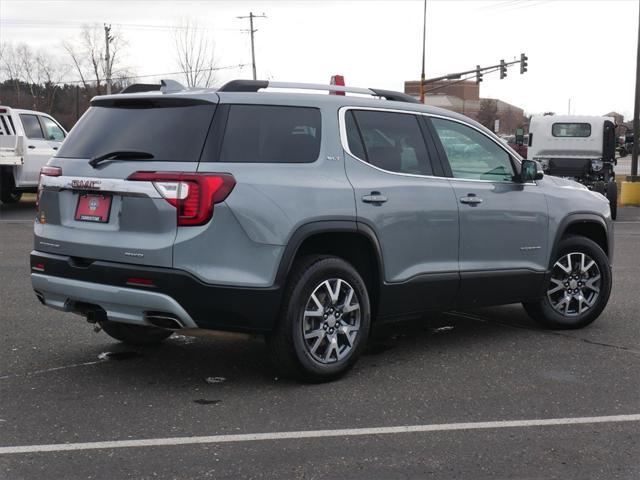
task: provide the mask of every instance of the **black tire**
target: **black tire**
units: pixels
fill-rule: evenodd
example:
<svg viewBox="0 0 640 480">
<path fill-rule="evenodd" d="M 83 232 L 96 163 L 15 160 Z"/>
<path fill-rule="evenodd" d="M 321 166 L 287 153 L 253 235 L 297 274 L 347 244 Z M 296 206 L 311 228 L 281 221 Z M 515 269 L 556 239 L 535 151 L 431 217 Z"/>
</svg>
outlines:
<svg viewBox="0 0 640 480">
<path fill-rule="evenodd" d="M 136 346 L 152 345 L 160 343 L 172 335 L 173 331 L 149 326 L 135 325 L 117 322 L 107 321 L 100 322 L 100 324 L 104 332 L 113 338 L 125 344 Z"/>
<path fill-rule="evenodd" d="M 608 183 L 606 194 L 606 198 L 609 200 L 612 219 L 616 221 L 617 215 L 618 192 L 617 183 L 614 181 Z"/>
<path fill-rule="evenodd" d="M 607 304 L 610 294 L 612 282 L 611 270 L 608 257 L 599 245 L 593 241 L 585 237 L 574 235 L 568 235 L 560 241 L 553 265 L 569 253 L 583 253 L 594 260 L 600 275 L 599 292 L 592 305 L 583 312 L 569 316 L 561 313 L 553 307 L 548 295 L 536 301 L 523 303 L 524 308 L 531 318 L 545 327 L 553 329 L 576 329 L 585 327 L 597 319 Z M 558 285 L 549 279 L 545 290 L 550 292 L 552 284 Z"/>
<path fill-rule="evenodd" d="M 267 336 L 267 344 L 271 358 L 278 372 L 283 376 L 314 383 L 325 382 L 338 378 L 352 368 L 366 345 L 371 323 L 370 302 L 366 284 L 356 269 L 349 263 L 338 257 L 314 255 L 302 258 L 295 263 L 284 293 L 279 322 L 274 332 Z M 344 316 L 339 319 L 332 312 L 328 318 L 320 316 L 305 320 L 304 313 L 311 301 L 311 297 L 325 280 L 336 280 L 332 287 L 341 295 L 346 296 L 349 289 L 353 290 L 353 295 L 359 304 L 359 313 L 341 312 L 345 305 L 344 298 L 333 301 L 319 291 L 317 295 L 325 306 L 317 308 L 324 313 L 334 311 Z M 356 323 L 356 315 L 359 320 L 359 328 L 353 340 L 346 343 L 346 337 L 340 325 L 346 326 L 348 322 Z M 322 334 L 315 338 L 304 340 L 304 329 L 317 320 L 319 328 L 313 330 Z M 314 348 L 305 342 L 314 342 L 316 357 L 329 351 L 329 360 L 325 363 L 315 358 L 312 352 Z M 336 342 L 336 351 L 330 348 L 332 335 Z M 343 349 L 344 358 L 340 358 L 339 349 Z M 327 322 L 333 322 L 327 331 Z M 338 288 L 338 278 L 342 282 Z M 320 332 L 323 327 L 325 333 Z M 321 343 L 315 345 L 316 340 Z"/>
<path fill-rule="evenodd" d="M 13 177 L 6 173 L 0 173 L 0 202 L 7 204 L 15 203 L 19 202 L 22 196 L 22 192 L 15 191 L 15 187 Z"/>
<path fill-rule="evenodd" d="M 605 182 L 601 181 L 597 181 L 593 183 L 592 191 L 602 194 L 604 197 L 605 195 L 606 190 L 606 186 Z"/>
</svg>

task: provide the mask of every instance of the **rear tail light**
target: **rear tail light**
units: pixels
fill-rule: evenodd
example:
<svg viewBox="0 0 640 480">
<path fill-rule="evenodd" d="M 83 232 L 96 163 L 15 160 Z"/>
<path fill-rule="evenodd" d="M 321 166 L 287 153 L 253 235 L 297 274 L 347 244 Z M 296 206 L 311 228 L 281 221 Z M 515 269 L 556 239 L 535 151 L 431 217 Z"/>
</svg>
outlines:
<svg viewBox="0 0 640 480">
<path fill-rule="evenodd" d="M 37 191 L 36 202 L 36 210 L 40 209 L 39 208 L 40 199 L 42 191 L 42 176 L 58 177 L 62 175 L 62 170 L 60 167 L 48 166 L 41 167 L 38 187 Z"/>
<path fill-rule="evenodd" d="M 152 182 L 159 194 L 169 203 L 177 208 L 177 222 L 179 226 L 191 226 L 202 225 L 208 222 L 212 217 L 214 204 L 224 201 L 235 186 L 235 179 L 231 174 L 223 173 L 192 173 L 170 172 L 151 172 L 139 171 L 129 176 L 127 180 Z"/>
</svg>

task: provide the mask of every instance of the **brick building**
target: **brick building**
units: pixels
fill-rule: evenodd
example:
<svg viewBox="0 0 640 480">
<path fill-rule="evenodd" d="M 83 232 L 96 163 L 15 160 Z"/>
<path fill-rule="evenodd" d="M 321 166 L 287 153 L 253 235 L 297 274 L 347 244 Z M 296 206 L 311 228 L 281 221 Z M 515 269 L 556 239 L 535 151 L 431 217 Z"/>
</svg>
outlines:
<svg viewBox="0 0 640 480">
<path fill-rule="evenodd" d="M 424 89 L 430 91 L 425 94 L 425 104 L 454 111 L 470 117 L 477 120 L 482 100 L 492 100 L 496 102 L 497 110 L 496 118 L 500 120 L 499 133 L 504 134 L 514 134 L 516 128 L 523 126 L 525 122 L 524 110 L 518 107 L 498 99 L 489 99 L 481 98 L 479 94 L 479 85 L 474 81 L 450 81 L 445 80 L 428 84 Z M 405 81 L 404 92 L 419 99 L 420 81 Z"/>
</svg>

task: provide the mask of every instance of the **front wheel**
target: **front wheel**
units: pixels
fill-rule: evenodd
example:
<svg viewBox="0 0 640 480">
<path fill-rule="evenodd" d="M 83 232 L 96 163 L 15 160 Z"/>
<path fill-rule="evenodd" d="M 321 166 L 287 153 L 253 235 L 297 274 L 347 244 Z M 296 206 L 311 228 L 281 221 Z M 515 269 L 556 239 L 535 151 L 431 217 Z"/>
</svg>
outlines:
<svg viewBox="0 0 640 480">
<path fill-rule="evenodd" d="M 584 237 L 572 235 L 563 239 L 559 245 L 556 259 L 547 281 L 546 296 L 536 301 L 524 303 L 523 305 L 528 314 L 537 322 L 549 328 L 558 329 L 575 329 L 585 327 L 594 321 L 604 309 L 608 301 L 612 282 L 611 271 L 608 258 L 600 246 L 591 240 Z"/>
<path fill-rule="evenodd" d="M 275 331 L 266 338 L 272 360 L 282 375 L 312 382 L 320 382 L 332 380 L 342 375 L 354 365 L 366 343 L 370 327 L 370 302 L 365 282 L 354 267 L 340 258 L 328 256 L 311 256 L 300 259 L 294 267 L 284 295 L 280 319 Z"/>
<path fill-rule="evenodd" d="M 167 338 L 172 335 L 173 331 L 150 326 L 137 325 L 108 321 L 104 321 L 99 324 L 104 332 L 113 338 L 128 345 L 139 346 L 159 344 Z"/>
</svg>

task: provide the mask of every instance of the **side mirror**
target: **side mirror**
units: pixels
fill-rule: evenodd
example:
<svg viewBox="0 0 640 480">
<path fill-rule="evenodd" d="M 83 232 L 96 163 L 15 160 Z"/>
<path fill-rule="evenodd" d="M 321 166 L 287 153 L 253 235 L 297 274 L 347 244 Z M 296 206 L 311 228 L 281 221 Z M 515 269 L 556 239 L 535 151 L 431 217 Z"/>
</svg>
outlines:
<svg viewBox="0 0 640 480">
<path fill-rule="evenodd" d="M 522 159 L 520 179 L 522 183 L 524 183 L 542 179 L 544 174 L 543 173 L 542 166 L 537 162 L 532 160 Z"/>
</svg>

